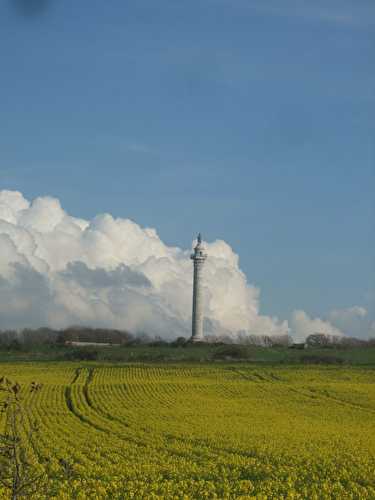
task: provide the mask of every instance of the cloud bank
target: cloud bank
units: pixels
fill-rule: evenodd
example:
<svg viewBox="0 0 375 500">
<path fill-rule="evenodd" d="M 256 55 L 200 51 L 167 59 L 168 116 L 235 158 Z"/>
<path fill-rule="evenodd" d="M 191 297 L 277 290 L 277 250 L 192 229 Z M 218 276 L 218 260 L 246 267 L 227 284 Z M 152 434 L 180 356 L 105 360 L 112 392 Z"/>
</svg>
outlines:
<svg viewBox="0 0 375 500">
<path fill-rule="evenodd" d="M 334 309 L 328 313 L 326 319 L 314 318 L 310 317 L 305 311 L 297 310 L 293 312 L 289 325 L 294 339 L 301 341 L 311 334 L 320 333 L 336 336 L 345 336 L 363 339 L 375 338 L 375 322 L 371 313 L 365 307 L 356 305 L 351 307 L 340 309 Z"/>
<path fill-rule="evenodd" d="M 129 219 L 115 219 L 109 214 L 98 215 L 89 221 L 74 217 L 65 212 L 57 198 L 40 197 L 30 202 L 18 191 L 0 191 L 0 329 L 48 326 L 55 328 L 63 328 L 73 325 L 113 328 L 160 336 L 166 340 L 181 336 L 189 337 L 191 332 L 192 286 L 193 273 L 190 258 L 191 250 L 165 246 L 153 228 L 143 228 Z M 291 334 L 295 340 L 302 340 L 311 334 L 320 332 L 332 335 L 353 335 L 359 337 L 374 336 L 375 323 L 365 308 L 358 306 L 331 311 L 325 320 L 310 317 L 306 312 L 298 310 L 293 312 L 290 323 L 259 313 L 259 289 L 248 283 L 246 277 L 239 267 L 239 259 L 228 244 L 220 239 L 205 245 L 209 257 L 205 265 L 205 333 L 213 335 L 266 335 L 273 336 Z"/>
<path fill-rule="evenodd" d="M 338 328 L 334 326 L 328 321 L 323 320 L 319 318 L 312 318 L 305 312 L 301 310 L 297 310 L 293 312 L 291 322 L 291 328 L 294 333 L 294 339 L 297 341 L 302 341 L 310 335 L 318 333 L 322 333 L 327 335 L 338 336 L 342 336 L 343 332 Z"/>
<path fill-rule="evenodd" d="M 47 326 L 62 328 L 72 325 L 102 326 L 147 333 L 169 339 L 180 335 L 189 336 L 191 327 L 192 285 L 192 264 L 189 258 L 191 251 L 165 245 L 154 229 L 141 227 L 129 219 L 115 219 L 109 214 L 99 215 L 90 221 L 72 217 L 64 211 L 57 198 L 41 197 L 30 203 L 20 192 L 0 191 L 0 329 Z M 226 242 L 218 240 L 205 245 L 209 257 L 205 266 L 205 328 L 207 333 L 235 334 L 239 333 L 271 335 L 287 334 L 289 330 L 287 322 L 259 314 L 259 290 L 248 282 L 239 267 L 238 257 Z"/>
<path fill-rule="evenodd" d="M 347 335 L 357 337 L 359 338 L 374 337 L 374 330 L 372 330 L 372 322 L 371 315 L 367 309 L 361 306 L 354 306 L 343 309 L 336 309 L 331 311 L 328 316 L 329 321 Z"/>
</svg>

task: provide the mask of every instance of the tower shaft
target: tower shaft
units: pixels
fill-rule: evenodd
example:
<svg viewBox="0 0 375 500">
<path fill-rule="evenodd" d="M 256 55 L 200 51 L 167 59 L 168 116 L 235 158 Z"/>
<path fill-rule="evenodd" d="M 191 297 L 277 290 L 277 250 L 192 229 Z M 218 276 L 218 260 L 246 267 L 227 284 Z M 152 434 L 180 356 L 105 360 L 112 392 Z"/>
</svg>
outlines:
<svg viewBox="0 0 375 500">
<path fill-rule="evenodd" d="M 194 262 L 194 274 L 193 297 L 193 304 L 192 327 L 192 341 L 203 341 L 203 297 L 202 278 L 202 274 L 203 262 L 196 260 Z"/>
<path fill-rule="evenodd" d="M 193 295 L 192 325 L 192 335 L 191 340 L 195 342 L 203 341 L 203 311 L 204 307 L 203 294 L 203 266 L 207 256 L 204 252 L 204 249 L 201 244 L 201 238 L 198 234 L 198 242 L 191 257 L 194 263 L 194 272 Z"/>
</svg>

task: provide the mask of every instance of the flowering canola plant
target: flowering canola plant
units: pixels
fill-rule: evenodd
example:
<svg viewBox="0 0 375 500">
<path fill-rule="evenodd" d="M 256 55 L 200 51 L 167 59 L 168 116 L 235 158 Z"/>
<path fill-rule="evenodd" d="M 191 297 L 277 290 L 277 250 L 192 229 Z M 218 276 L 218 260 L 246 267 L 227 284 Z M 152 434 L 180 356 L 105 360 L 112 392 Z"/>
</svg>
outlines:
<svg viewBox="0 0 375 500">
<path fill-rule="evenodd" d="M 43 385 L 29 406 L 28 425 L 37 424 L 38 434 L 31 444 L 33 459 L 37 467 L 44 472 L 48 488 L 48 498 L 65 499 L 124 499 L 128 498 L 167 499 L 207 498 L 212 499 L 375 499 L 375 372 L 371 369 L 332 367 L 262 367 L 243 364 L 119 365 L 80 363 L 44 363 L 22 364 L 3 364 L 1 373 L 24 386 L 35 380 Z M 0 487 L 0 498 L 7 498 L 7 492 Z M 45 492 L 36 493 L 32 498 L 45 498 Z M 6 415 L 2 415 L 0 425 L 2 429 Z"/>
</svg>

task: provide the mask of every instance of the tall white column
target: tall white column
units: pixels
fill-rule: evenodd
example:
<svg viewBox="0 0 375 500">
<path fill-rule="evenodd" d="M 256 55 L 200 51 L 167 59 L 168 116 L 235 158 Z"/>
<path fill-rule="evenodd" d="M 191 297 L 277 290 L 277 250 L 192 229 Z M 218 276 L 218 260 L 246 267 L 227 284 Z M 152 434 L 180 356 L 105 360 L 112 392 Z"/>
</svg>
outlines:
<svg viewBox="0 0 375 500">
<path fill-rule="evenodd" d="M 203 293 L 202 278 L 203 266 L 207 256 L 202 245 L 201 235 L 199 233 L 198 237 L 197 244 L 191 257 L 194 263 L 194 273 L 193 296 L 192 328 L 192 335 L 191 340 L 194 342 L 200 342 L 204 340 L 203 335 Z"/>
</svg>

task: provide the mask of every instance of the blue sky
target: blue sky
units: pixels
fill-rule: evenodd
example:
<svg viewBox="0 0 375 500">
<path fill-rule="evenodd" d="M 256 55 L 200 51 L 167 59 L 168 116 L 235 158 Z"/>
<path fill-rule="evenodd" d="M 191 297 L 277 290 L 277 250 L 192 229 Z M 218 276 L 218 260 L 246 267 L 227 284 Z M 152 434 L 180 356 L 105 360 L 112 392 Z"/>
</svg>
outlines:
<svg viewBox="0 0 375 500">
<path fill-rule="evenodd" d="M 0 189 L 18 189 L 28 198 L 46 194 L 58 197 L 68 213 L 88 218 L 102 212 L 133 219 L 141 225 L 154 227 L 166 243 L 187 248 L 199 229 L 207 240 L 225 239 L 240 256 L 240 263 L 250 282 L 260 287 L 262 311 L 285 318 L 296 308 L 322 317 L 332 309 L 360 305 L 370 309 L 374 294 L 374 239 L 375 6 L 374 1 L 206 0 L 183 2 L 169 0 L 132 2 L 92 0 L 30 0 L 36 11 L 25 11 L 22 0 L 3 0 L 0 5 Z"/>
</svg>

